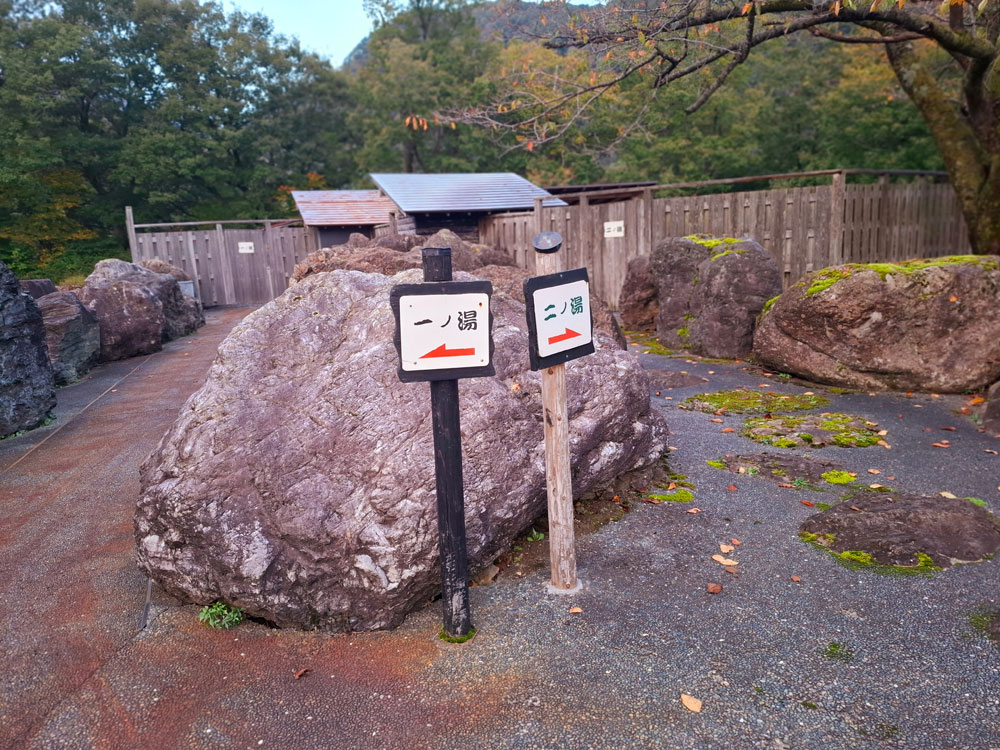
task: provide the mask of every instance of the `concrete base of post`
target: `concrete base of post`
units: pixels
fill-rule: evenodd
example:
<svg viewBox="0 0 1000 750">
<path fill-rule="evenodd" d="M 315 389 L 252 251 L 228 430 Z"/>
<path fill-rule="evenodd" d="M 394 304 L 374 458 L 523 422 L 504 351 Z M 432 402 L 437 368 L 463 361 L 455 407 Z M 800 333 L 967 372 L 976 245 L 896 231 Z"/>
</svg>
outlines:
<svg viewBox="0 0 1000 750">
<path fill-rule="evenodd" d="M 550 582 L 546 584 L 547 592 L 551 594 L 564 595 L 568 595 L 577 593 L 581 591 L 583 587 L 583 581 L 577 575 L 576 584 L 573 588 L 560 588 L 555 586 Z"/>
</svg>

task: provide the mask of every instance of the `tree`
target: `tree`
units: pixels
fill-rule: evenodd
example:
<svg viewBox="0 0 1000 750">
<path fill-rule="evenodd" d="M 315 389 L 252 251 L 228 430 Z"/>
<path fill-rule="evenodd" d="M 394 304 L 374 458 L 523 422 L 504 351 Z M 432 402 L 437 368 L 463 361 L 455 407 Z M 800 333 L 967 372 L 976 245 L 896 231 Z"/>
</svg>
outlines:
<svg viewBox="0 0 1000 750">
<path fill-rule="evenodd" d="M 652 94 L 683 78 L 694 77 L 700 84 L 683 109 L 690 113 L 701 109 L 758 47 L 805 31 L 839 44 L 880 45 L 899 83 L 928 126 L 948 172 L 968 226 L 972 245 L 977 253 L 1000 253 L 1000 0 L 985 0 L 976 8 L 959 0 L 943 3 L 879 0 L 859 6 L 855 0 L 736 0 L 677 0 L 668 3 L 655 0 L 624 1 L 576 14 L 560 30 L 547 32 L 547 46 L 556 50 L 585 49 L 593 54 L 598 79 L 585 83 L 567 82 L 558 95 L 511 114 L 502 108 L 518 98 L 519 92 L 506 90 L 498 106 L 484 107 L 454 117 L 498 129 L 530 134 L 533 144 L 562 137 L 572 126 L 561 113 L 586 109 L 610 90 L 640 80 Z"/>
</svg>

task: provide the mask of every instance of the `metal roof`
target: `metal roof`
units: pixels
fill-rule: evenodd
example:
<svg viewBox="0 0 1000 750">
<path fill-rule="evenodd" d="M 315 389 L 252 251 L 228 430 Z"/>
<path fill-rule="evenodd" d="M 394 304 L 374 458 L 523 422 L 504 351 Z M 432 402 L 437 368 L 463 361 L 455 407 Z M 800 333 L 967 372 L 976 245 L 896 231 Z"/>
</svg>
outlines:
<svg viewBox="0 0 1000 750">
<path fill-rule="evenodd" d="M 390 222 L 390 212 L 398 211 L 395 204 L 376 190 L 318 190 L 314 191 L 292 191 L 293 198 L 305 224 L 309 226 L 351 226 L 384 224 Z"/>
<path fill-rule="evenodd" d="M 515 173 L 455 173 L 441 174 L 371 173 L 371 178 L 406 214 L 456 212 L 491 212 L 518 209 L 532 209 L 535 197 L 547 198 L 544 206 L 562 206 L 567 204 Z"/>
</svg>

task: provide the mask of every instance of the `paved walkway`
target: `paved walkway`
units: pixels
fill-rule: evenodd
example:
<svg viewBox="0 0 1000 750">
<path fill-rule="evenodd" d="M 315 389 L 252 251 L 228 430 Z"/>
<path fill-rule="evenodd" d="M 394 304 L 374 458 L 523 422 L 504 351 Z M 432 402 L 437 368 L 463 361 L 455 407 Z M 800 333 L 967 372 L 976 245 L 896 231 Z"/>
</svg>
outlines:
<svg viewBox="0 0 1000 750">
<path fill-rule="evenodd" d="M 152 357 L 104 367 L 92 379 L 60 392 L 60 418 L 45 431 L 0 444 L 0 602 L 4 615 L 4 668 L 0 682 L 0 748 L 297 748 L 533 748 L 854 749 L 913 748 L 1000 750 L 1000 651 L 971 628 L 972 613 L 1000 609 L 997 561 L 950 569 L 932 577 L 891 578 L 846 568 L 795 538 L 798 526 L 813 510 L 800 503 L 802 492 L 708 468 L 705 459 L 760 448 L 738 434 L 740 419 L 677 410 L 676 404 L 693 392 L 760 383 L 760 376 L 737 365 L 696 363 L 644 354 L 649 369 L 686 370 L 708 381 L 652 397 L 675 431 L 671 465 L 696 483 L 694 515 L 685 504 L 640 505 L 622 520 L 578 541 L 583 592 L 568 599 L 546 594 L 544 572 L 471 589 L 477 637 L 466 645 L 438 641 L 439 607 L 420 609 L 394 632 L 336 635 L 283 631 L 248 622 L 231 631 L 212 631 L 197 623 L 197 610 L 156 595 L 151 625 L 138 630 L 145 584 L 132 562 L 132 515 L 139 465 L 168 427 L 187 395 L 198 387 L 222 337 L 245 311 L 214 312 L 206 329 Z M 854 411 L 888 426 L 893 450 L 825 448 L 821 454 L 861 473 L 874 466 L 901 488 L 978 496 L 1000 511 L 1000 459 L 984 452 L 1000 444 L 951 412 L 953 399 L 833 394 L 831 409 Z M 735 536 L 740 575 L 726 575 L 709 557 Z M 949 451 L 929 447 L 941 426 L 955 426 Z M 678 702 L 682 691 L 705 701 L 702 713 L 691 713 Z M 830 643 L 843 645 L 848 658 L 829 658 Z M 724 584 L 722 595 L 705 594 L 710 580 Z M 799 394 L 806 388 L 775 383 L 775 389 Z"/>
</svg>

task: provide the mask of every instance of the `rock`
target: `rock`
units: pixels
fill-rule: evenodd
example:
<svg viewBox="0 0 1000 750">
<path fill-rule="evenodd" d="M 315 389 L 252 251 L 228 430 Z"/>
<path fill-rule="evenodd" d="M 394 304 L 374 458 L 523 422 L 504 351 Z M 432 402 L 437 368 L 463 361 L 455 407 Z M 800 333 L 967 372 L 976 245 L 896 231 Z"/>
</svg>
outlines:
<svg viewBox="0 0 1000 750">
<path fill-rule="evenodd" d="M 781 292 L 781 274 L 770 255 L 756 242 L 747 240 L 688 237 L 664 239 L 656 245 L 650 259 L 650 266 L 658 297 L 657 336 L 665 347 L 682 347 L 705 356 L 725 358 L 743 358 L 751 352 L 756 320 L 766 301 Z"/>
<path fill-rule="evenodd" d="M 223 343 L 205 385 L 189 399 L 175 424 L 140 470 L 141 492 L 135 520 L 139 565 L 170 592 L 195 603 L 223 599 L 278 624 L 335 631 L 392 627 L 440 590 L 429 387 L 399 383 L 388 294 L 392 284 L 419 281 L 421 273 L 413 269 L 392 277 L 341 270 L 310 275 L 246 318 Z M 539 516 L 545 504 L 543 435 L 539 373 L 529 372 L 523 305 L 498 290 L 493 299 L 496 376 L 460 381 L 468 546 L 472 571 L 486 566 Z M 647 383 L 635 356 L 617 350 L 605 349 L 566 365 L 575 496 L 604 486 L 623 473 L 659 460 L 666 443 L 666 426 L 649 404 Z"/>
<path fill-rule="evenodd" d="M 56 404 L 52 370 L 45 345 L 45 331 L 40 312 L 32 296 L 23 291 L 16 276 L 4 263 L 0 261 L 0 437 L 39 426 Z"/>
<path fill-rule="evenodd" d="M 81 302 L 73 292 L 59 291 L 40 297 L 37 302 L 44 323 L 46 344 L 57 384 L 64 385 L 76 379 L 88 371 L 98 362 L 101 346 L 100 328 L 96 318 Z"/>
<path fill-rule="evenodd" d="M 996 435 L 1000 435 L 1000 380 L 991 386 L 987 394 L 982 426 L 987 433 Z"/>
<path fill-rule="evenodd" d="M 822 475 L 832 471 L 845 473 L 846 469 L 840 462 L 792 454 L 782 454 L 770 452 L 757 454 L 726 455 L 715 461 L 730 471 L 738 474 L 740 467 L 745 470 L 756 469 L 759 476 L 777 483 L 787 484 L 799 479 L 820 485 L 824 480 Z"/>
<path fill-rule="evenodd" d="M 291 279 L 294 283 L 313 274 L 335 270 L 351 270 L 392 275 L 407 269 L 418 269 L 422 267 L 421 247 L 417 247 L 402 251 L 386 248 L 376 242 L 364 247 L 341 246 L 319 250 L 307 256 L 304 262 L 295 266 Z M 470 272 L 478 277 L 493 282 L 495 286 L 524 304 L 523 284 L 530 274 L 516 266 L 505 263 L 475 266 Z M 627 349 L 627 342 L 608 305 L 595 296 L 591 297 L 591 306 L 595 331 L 601 331 L 605 335 L 595 341 L 599 346 Z M 450 241 L 465 255 L 467 267 L 473 262 L 468 259 L 480 257 L 467 245 L 445 229 L 420 246 L 447 246 Z M 482 253 L 483 258 L 494 258 L 495 254 L 487 248 Z"/>
<path fill-rule="evenodd" d="M 441 229 L 433 235 L 424 239 L 420 246 L 425 247 L 449 247 L 452 251 L 453 270 L 473 272 L 483 266 L 492 265 L 515 266 L 512 258 L 504 252 L 484 245 L 466 242 L 449 229 Z"/>
<path fill-rule="evenodd" d="M 766 366 L 825 383 L 866 390 L 892 390 L 954 392 L 982 389 L 1000 378 L 1000 317 L 996 313 L 1000 300 L 1000 256 L 955 256 L 893 264 L 851 264 L 827 268 L 809 275 L 780 296 L 762 316 L 754 341 L 754 353 Z"/>
<path fill-rule="evenodd" d="M 29 294 L 36 300 L 43 296 L 57 291 L 56 285 L 49 279 L 24 279 L 20 281 L 20 288 Z"/>
<path fill-rule="evenodd" d="M 156 273 L 171 275 L 176 281 L 190 281 L 194 279 L 185 271 L 178 267 L 164 260 L 154 258 L 141 261 L 139 265 Z"/>
<path fill-rule="evenodd" d="M 172 275 L 153 271 L 138 265 L 117 259 L 106 259 L 97 263 L 94 270 L 86 279 L 86 287 L 95 287 L 106 286 L 118 281 L 126 281 L 140 284 L 150 288 L 161 302 L 163 318 L 162 341 L 169 341 L 194 332 L 205 323 L 202 305 L 198 300 L 182 293 L 176 279 Z"/>
<path fill-rule="evenodd" d="M 955 563 L 980 561 L 1000 551 L 1000 524 L 989 512 L 964 499 L 951 499 L 900 492 L 879 492 L 867 490 L 856 490 L 844 501 L 807 519 L 800 527 L 801 532 L 818 535 L 816 541 L 836 553 L 858 551 L 870 555 L 875 562 L 885 565 L 917 567 L 920 563 L 919 554 L 929 556 L 936 567 L 946 568 Z"/>
<path fill-rule="evenodd" d="M 384 235 L 373 240 L 374 245 L 401 252 L 406 252 L 422 244 L 423 238 L 416 235 L 406 235 L 393 234 L 389 235 Z"/>
<path fill-rule="evenodd" d="M 657 289 L 652 275 L 649 256 L 640 256 L 629 261 L 619 299 L 619 311 L 625 328 L 634 331 L 655 331 L 658 312 L 658 300 Z"/>
<path fill-rule="evenodd" d="M 110 284 L 98 286 L 85 285 L 78 293 L 79 299 L 96 318 L 100 329 L 100 361 L 107 362 L 159 351 L 162 347 L 162 334 L 165 323 L 162 304 L 152 288 L 134 281 L 116 281 Z"/>
</svg>

